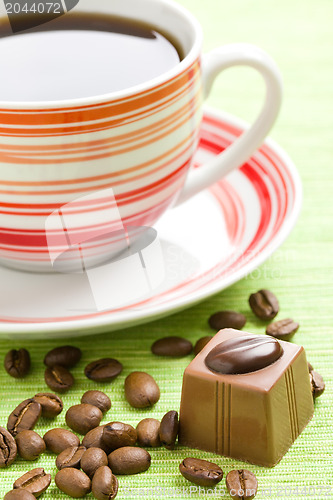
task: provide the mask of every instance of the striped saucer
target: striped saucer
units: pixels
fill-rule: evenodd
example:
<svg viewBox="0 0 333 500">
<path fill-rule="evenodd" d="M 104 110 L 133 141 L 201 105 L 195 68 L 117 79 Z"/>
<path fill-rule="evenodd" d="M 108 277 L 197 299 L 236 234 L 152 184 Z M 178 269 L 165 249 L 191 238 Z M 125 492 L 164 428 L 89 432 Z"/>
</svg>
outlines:
<svg viewBox="0 0 333 500">
<path fill-rule="evenodd" d="M 117 260 L 82 273 L 37 274 L 22 272 L 0 267 L 0 336 L 10 338 L 25 338 L 62 337 L 116 330 L 165 316 L 190 306 L 224 289 L 254 271 L 281 245 L 295 224 L 301 207 L 302 189 L 297 170 L 288 155 L 269 138 L 247 163 L 208 190 L 198 195 L 182 205 L 167 212 L 154 228 L 144 232 L 144 239 Z M 201 129 L 200 143 L 195 160 L 196 168 L 229 145 L 244 130 L 244 124 L 229 115 L 206 109 Z"/>
</svg>

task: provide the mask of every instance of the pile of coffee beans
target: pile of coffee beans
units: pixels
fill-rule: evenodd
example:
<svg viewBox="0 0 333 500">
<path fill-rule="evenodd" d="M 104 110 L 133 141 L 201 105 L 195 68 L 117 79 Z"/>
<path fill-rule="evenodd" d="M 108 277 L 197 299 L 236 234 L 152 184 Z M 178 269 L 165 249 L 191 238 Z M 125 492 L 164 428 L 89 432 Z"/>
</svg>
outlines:
<svg viewBox="0 0 333 500">
<path fill-rule="evenodd" d="M 78 499 L 91 491 L 97 499 L 114 499 L 118 491 L 118 481 L 115 475 L 136 474 L 147 470 L 151 463 L 150 453 L 139 446 L 152 447 L 163 445 L 173 447 L 178 433 L 178 412 L 172 412 L 172 418 L 167 417 L 164 421 L 161 434 L 161 423 L 155 419 L 145 419 L 138 423 L 137 429 L 123 422 L 110 422 L 101 426 L 102 417 L 111 409 L 112 404 L 110 399 L 104 392 L 97 390 L 89 390 L 83 394 L 80 402 L 68 408 L 65 418 L 66 423 L 71 430 L 60 428 L 52 428 L 42 437 L 33 430 L 42 416 L 49 419 L 55 418 L 63 411 L 64 405 L 62 399 L 57 394 L 46 392 L 37 394 L 21 403 L 13 410 L 8 419 L 7 429 L 0 427 L 0 467 L 8 467 L 14 462 L 18 454 L 24 459 L 30 461 L 35 460 L 46 451 L 57 454 L 56 465 L 58 472 L 55 477 L 55 482 L 59 489 L 70 496 Z M 74 378 L 70 371 L 81 359 L 82 353 L 76 346 L 61 346 L 47 353 L 44 359 L 46 384 L 55 391 L 62 393 L 67 392 L 74 383 Z M 132 372 L 126 378 L 124 388 L 126 399 L 135 408 L 152 407 L 160 399 L 160 389 L 152 376 L 144 372 Z M 39 496 L 51 485 L 51 476 L 39 467 L 28 472 L 14 482 L 12 491 L 8 493 L 5 498 L 14 500 L 18 498 L 22 500 Z M 104 358 L 89 363 L 84 370 L 85 376 L 96 382 L 111 382 L 122 372 L 122 364 L 117 360 L 110 358 Z M 17 378 L 22 378 L 30 372 L 30 354 L 24 349 L 10 351 L 5 357 L 5 368 L 8 374 Z M 77 434 L 83 435 L 82 444 Z"/>
<path fill-rule="evenodd" d="M 41 417 L 52 420 L 63 411 L 64 405 L 59 395 L 49 392 L 39 393 L 19 404 L 8 417 L 7 428 L 0 427 L 0 468 L 9 467 L 19 454 L 24 460 L 33 461 L 46 451 L 57 454 L 55 483 L 60 490 L 71 497 L 80 498 L 91 492 L 97 500 L 111 500 L 115 498 L 119 487 L 117 475 L 137 474 L 147 470 L 151 463 L 150 453 L 145 449 L 162 446 L 169 450 L 175 449 L 179 427 L 177 410 L 168 411 L 160 421 L 154 418 L 144 418 L 135 427 L 123 422 L 113 421 L 101 425 L 102 419 L 112 406 L 111 400 L 103 391 L 93 389 L 83 393 L 80 402 L 68 408 L 65 418 L 67 426 L 71 429 L 53 428 L 47 431 L 43 437 L 33 430 Z M 46 385 L 55 392 L 66 393 L 76 381 L 70 371 L 81 359 L 81 350 L 73 346 L 62 346 L 48 352 L 44 358 Z M 160 389 L 153 377 L 146 372 L 134 371 L 126 377 L 124 385 L 125 398 L 133 408 L 150 408 L 160 400 Z M 42 468 L 36 468 L 24 474 L 13 483 L 13 490 L 4 495 L 5 500 L 32 500 L 41 495 L 51 485 L 51 475 Z M 203 460 L 189 457 L 184 459 L 179 466 L 180 473 L 188 480 L 200 486 L 214 487 L 223 479 L 223 470 L 216 464 Z M 153 355 L 178 358 L 199 353 L 214 336 L 208 335 L 199 339 L 194 346 L 187 339 L 176 336 L 164 337 L 154 342 L 151 348 Z M 254 474 L 247 470 L 233 470 L 226 475 L 226 485 L 231 497 L 246 500 L 253 499 L 257 492 L 258 483 Z M 90 362 L 84 369 L 85 376 L 96 383 L 112 381 L 122 373 L 123 366 L 117 359 L 103 358 Z M 263 289 L 250 295 L 249 304 L 254 314 L 263 321 L 271 321 L 279 313 L 279 303 L 273 292 Z M 29 373 L 31 365 L 29 352 L 25 349 L 10 350 L 5 358 L 4 365 L 8 375 L 17 378 L 23 378 Z M 214 313 L 208 320 L 210 327 L 217 331 L 224 328 L 242 329 L 246 323 L 245 315 L 236 311 L 225 310 Z M 299 324 L 288 318 L 269 323 L 266 328 L 266 333 L 276 338 L 289 341 L 299 328 Z M 314 399 L 324 392 L 325 384 L 322 378 L 309 363 L 309 375 Z M 82 435 L 82 442 L 77 434 Z"/>
<path fill-rule="evenodd" d="M 55 418 L 63 411 L 64 405 L 62 399 L 56 394 L 47 392 L 38 394 L 22 402 L 13 410 L 8 419 L 7 429 L 0 427 L 0 467 L 8 467 L 14 462 L 18 454 L 25 460 L 33 461 L 46 451 L 56 454 L 56 466 L 58 470 L 54 482 L 61 491 L 75 498 L 80 498 L 91 492 L 98 499 L 112 499 L 116 497 L 119 485 L 116 475 L 138 474 L 147 470 L 151 463 L 151 455 L 140 446 L 151 447 L 164 446 L 170 450 L 174 447 L 178 434 L 178 414 L 175 410 L 168 412 L 161 421 L 147 418 L 139 422 L 136 429 L 129 424 L 115 421 L 100 425 L 103 417 L 112 407 L 111 399 L 104 392 L 97 390 L 89 390 L 83 394 L 79 403 L 69 407 L 64 418 L 69 429 L 59 428 L 51 428 L 42 437 L 33 430 L 42 416 L 49 419 Z M 45 380 L 48 386 L 59 392 L 66 392 L 74 384 L 74 376 L 68 371 L 80 361 L 82 352 L 74 346 L 62 346 L 51 351 L 45 356 L 44 363 L 46 365 Z M 124 386 L 125 397 L 134 408 L 144 408 L 153 406 L 160 399 L 160 389 L 152 376 L 145 372 L 131 372 L 126 378 Z M 19 498 L 23 500 L 42 495 L 51 484 L 51 476 L 40 467 L 29 471 L 15 481 L 11 492 L 7 493 L 6 500 Z M 122 363 L 109 357 L 89 363 L 84 370 L 88 378 L 96 382 L 113 380 L 122 372 Z M 25 368 L 30 357 L 26 350 L 22 349 L 18 351 L 10 351 L 5 360 L 5 366 L 8 373 L 16 377 L 26 375 L 29 370 Z M 78 435 L 83 435 L 82 444 Z"/>
</svg>

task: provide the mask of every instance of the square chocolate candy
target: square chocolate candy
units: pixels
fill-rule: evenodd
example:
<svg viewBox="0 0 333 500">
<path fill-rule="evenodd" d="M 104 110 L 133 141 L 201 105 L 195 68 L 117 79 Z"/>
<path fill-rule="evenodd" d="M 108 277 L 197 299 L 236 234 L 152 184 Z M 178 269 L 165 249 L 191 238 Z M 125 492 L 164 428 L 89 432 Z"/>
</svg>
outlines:
<svg viewBox="0 0 333 500">
<path fill-rule="evenodd" d="M 313 401 L 305 352 L 301 346 L 277 340 L 266 335 L 256 335 L 231 329 L 224 329 L 217 333 L 213 338 L 187 367 L 184 373 L 180 414 L 180 429 L 179 440 L 180 444 L 247 461 L 254 464 L 271 467 L 278 463 L 313 416 Z"/>
</svg>

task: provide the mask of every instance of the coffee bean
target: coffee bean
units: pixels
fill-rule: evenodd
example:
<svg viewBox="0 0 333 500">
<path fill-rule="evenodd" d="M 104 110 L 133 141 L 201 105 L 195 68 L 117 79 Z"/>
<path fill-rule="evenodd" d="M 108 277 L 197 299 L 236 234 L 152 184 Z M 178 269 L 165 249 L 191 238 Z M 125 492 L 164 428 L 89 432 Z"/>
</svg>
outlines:
<svg viewBox="0 0 333 500">
<path fill-rule="evenodd" d="M 255 293 L 250 295 L 249 299 L 249 303 L 251 308 L 253 312 L 259 319 L 266 320 L 272 320 L 277 314 L 279 310 L 279 304 L 277 299 L 275 295 L 271 291 L 263 289 Z"/>
<path fill-rule="evenodd" d="M 101 410 L 95 406 L 88 404 L 78 404 L 70 407 L 66 413 L 66 422 L 69 427 L 76 432 L 80 434 L 85 434 L 95 427 L 98 427 L 103 417 Z"/>
<path fill-rule="evenodd" d="M 159 400 L 160 396 L 160 391 L 158 386 L 152 376 L 147 373 L 143 372 L 135 371 L 128 375 L 125 381 L 125 396 L 130 405 L 136 408 L 143 408 L 152 406 Z"/>
<path fill-rule="evenodd" d="M 74 383 L 74 379 L 71 373 L 64 367 L 60 365 L 53 365 L 55 366 L 46 368 L 45 373 L 45 382 L 53 391 L 63 393 L 68 391 L 72 387 Z"/>
<path fill-rule="evenodd" d="M 173 450 L 177 437 L 179 428 L 178 415 L 177 411 L 168 411 L 163 417 L 161 421 L 159 434 L 162 445 L 169 450 Z"/>
<path fill-rule="evenodd" d="M 85 392 L 81 399 L 81 403 L 83 403 L 93 405 L 100 409 L 102 413 L 106 413 L 111 407 L 111 401 L 110 399 L 104 392 L 96 390 L 90 390 L 86 392 Z"/>
<path fill-rule="evenodd" d="M 246 323 L 246 317 L 242 314 L 235 311 L 223 310 L 224 311 L 219 311 L 210 316 L 208 322 L 211 328 L 217 331 L 226 328 L 231 328 L 239 330 L 243 328 Z"/>
<path fill-rule="evenodd" d="M 184 338 L 175 336 L 171 336 L 169 337 L 165 337 L 154 342 L 151 348 L 152 353 L 159 356 L 179 357 L 183 357 L 191 353 L 193 349 L 193 346 L 191 342 Z"/>
<path fill-rule="evenodd" d="M 36 497 L 38 497 L 50 486 L 51 480 L 51 475 L 46 473 L 43 468 L 36 468 L 26 473 L 14 482 L 13 487 L 15 489 L 22 488 L 27 491 L 31 493 Z"/>
<path fill-rule="evenodd" d="M 58 456 L 56 460 L 56 466 L 60 471 L 64 468 L 75 468 L 79 469 L 80 465 L 81 459 L 86 449 L 83 445 L 79 446 L 76 446 L 68 448 L 61 452 Z"/>
<path fill-rule="evenodd" d="M 15 378 L 22 378 L 26 376 L 29 372 L 30 368 L 30 357 L 29 353 L 26 349 L 22 349 L 16 350 L 13 349 L 8 352 L 6 356 L 4 361 L 4 365 L 5 369 L 9 375 Z"/>
<path fill-rule="evenodd" d="M 110 453 L 108 457 L 109 462 L 109 466 L 114 474 L 119 475 L 128 475 L 135 474 L 146 471 L 150 466 L 151 461 L 151 457 L 149 453 L 145 450 L 141 448 L 135 447 L 123 447 L 115 450 Z"/>
<path fill-rule="evenodd" d="M 195 356 L 202 350 L 213 337 L 214 336 L 204 336 L 206 337 L 201 337 L 196 343 L 194 347 L 194 352 Z"/>
<path fill-rule="evenodd" d="M 111 451 L 124 446 L 134 446 L 136 442 L 137 438 L 137 431 L 130 425 L 125 423 L 119 422 L 111 422 L 104 426 L 103 437 L 103 441 L 110 450 Z"/>
<path fill-rule="evenodd" d="M 81 498 L 88 494 L 91 490 L 91 481 L 89 477 L 82 471 L 75 468 L 64 468 L 57 473 L 55 477 L 55 482 L 57 486 L 61 491 L 70 496 L 74 498 Z"/>
<path fill-rule="evenodd" d="M 309 373 L 314 370 L 314 369 L 311 363 L 310 362 L 306 363 L 308 364 L 308 369 Z"/>
<path fill-rule="evenodd" d="M 19 489 L 12 490 L 5 495 L 4 500 L 35 500 L 36 497 L 31 493 L 21 488 Z"/>
<path fill-rule="evenodd" d="M 106 466 L 108 465 L 108 458 L 106 454 L 102 449 L 92 447 L 86 450 L 81 459 L 81 467 L 84 472 L 92 479 L 95 473 L 99 467 Z"/>
<path fill-rule="evenodd" d="M 17 445 L 12 435 L 4 428 L 0 426 L 0 469 L 11 465 L 15 461 L 17 454 Z"/>
<path fill-rule="evenodd" d="M 236 499 L 245 500 L 250 500 L 254 498 L 257 492 L 258 483 L 255 475 L 251 472 L 247 470 L 233 470 L 227 474 L 226 479 L 226 485 L 231 496 Z"/>
<path fill-rule="evenodd" d="M 92 480 L 92 492 L 94 497 L 98 500 L 112 500 L 116 497 L 118 490 L 118 481 L 116 477 L 112 473 L 111 469 L 107 466 L 103 466 L 96 471 Z"/>
<path fill-rule="evenodd" d="M 312 390 L 313 398 L 315 399 L 323 394 L 323 393 L 325 389 L 325 383 L 322 376 L 317 372 L 313 369 L 310 373 L 310 379 Z"/>
<path fill-rule="evenodd" d="M 16 442 L 18 450 L 19 455 L 25 460 L 32 461 L 37 459 L 41 454 L 45 452 L 46 446 L 44 440 L 35 432 L 31 430 L 22 430 L 16 437 Z"/>
<path fill-rule="evenodd" d="M 204 460 L 193 458 L 185 458 L 181 463 L 179 467 L 181 474 L 188 480 L 192 482 L 201 486 L 212 487 L 219 483 L 223 477 L 223 471 L 217 464 Z"/>
<path fill-rule="evenodd" d="M 28 399 L 19 404 L 15 409 L 10 415 L 8 419 L 7 428 L 10 433 L 15 437 L 18 433 L 24 430 L 32 430 L 36 424 L 40 417 L 42 409 L 40 404 L 32 399 Z"/>
<path fill-rule="evenodd" d="M 62 412 L 63 408 L 63 403 L 60 397 L 55 394 L 49 393 L 37 393 L 33 399 L 41 405 L 42 409 L 42 417 L 49 418 L 54 418 Z"/>
<path fill-rule="evenodd" d="M 103 439 L 103 434 L 105 425 L 104 425 L 97 427 L 88 432 L 83 439 L 82 443 L 87 449 L 93 447 L 95 447 L 103 449 L 107 454 L 111 451 L 104 442 Z"/>
<path fill-rule="evenodd" d="M 44 364 L 48 367 L 52 367 L 57 365 L 62 367 L 69 368 L 73 367 L 80 361 L 82 354 L 80 349 L 76 347 L 70 346 L 62 346 L 49 351 L 46 355 L 44 359 Z"/>
<path fill-rule="evenodd" d="M 121 363 L 115 359 L 109 358 L 104 358 L 95 361 L 87 365 L 84 372 L 87 378 L 97 382 L 109 382 L 115 379 L 122 371 L 123 367 Z"/>
<path fill-rule="evenodd" d="M 75 434 L 68 430 L 60 428 L 50 429 L 43 437 L 45 443 L 48 450 L 58 455 L 67 448 L 73 447 L 77 447 L 81 444 L 79 438 Z"/>
<path fill-rule="evenodd" d="M 289 341 L 297 331 L 299 327 L 299 323 L 296 322 L 289 318 L 276 321 L 270 324 L 266 327 L 266 334 L 267 334 L 281 340 Z"/>
<path fill-rule="evenodd" d="M 137 434 L 137 440 L 139 445 L 143 447 L 157 447 L 161 445 L 159 434 L 160 428 L 160 422 L 153 418 L 145 418 L 139 422 L 136 428 Z"/>
</svg>

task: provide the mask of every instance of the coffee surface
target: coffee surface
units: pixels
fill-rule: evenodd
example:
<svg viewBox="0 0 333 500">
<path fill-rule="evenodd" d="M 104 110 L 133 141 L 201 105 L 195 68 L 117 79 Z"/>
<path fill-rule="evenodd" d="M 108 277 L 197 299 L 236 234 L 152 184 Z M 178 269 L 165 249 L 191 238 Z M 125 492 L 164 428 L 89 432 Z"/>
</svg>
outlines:
<svg viewBox="0 0 333 500">
<path fill-rule="evenodd" d="M 0 81 L 0 101 L 34 101 L 72 99 L 100 95 L 128 88 L 152 79 L 173 68 L 181 59 L 180 50 L 163 34 L 150 25 L 112 16 L 97 14 L 70 13 L 37 27 L 15 34 L 9 33 L 0 19 L 0 48 L 1 52 L 0 71 L 2 77 Z"/>
</svg>

